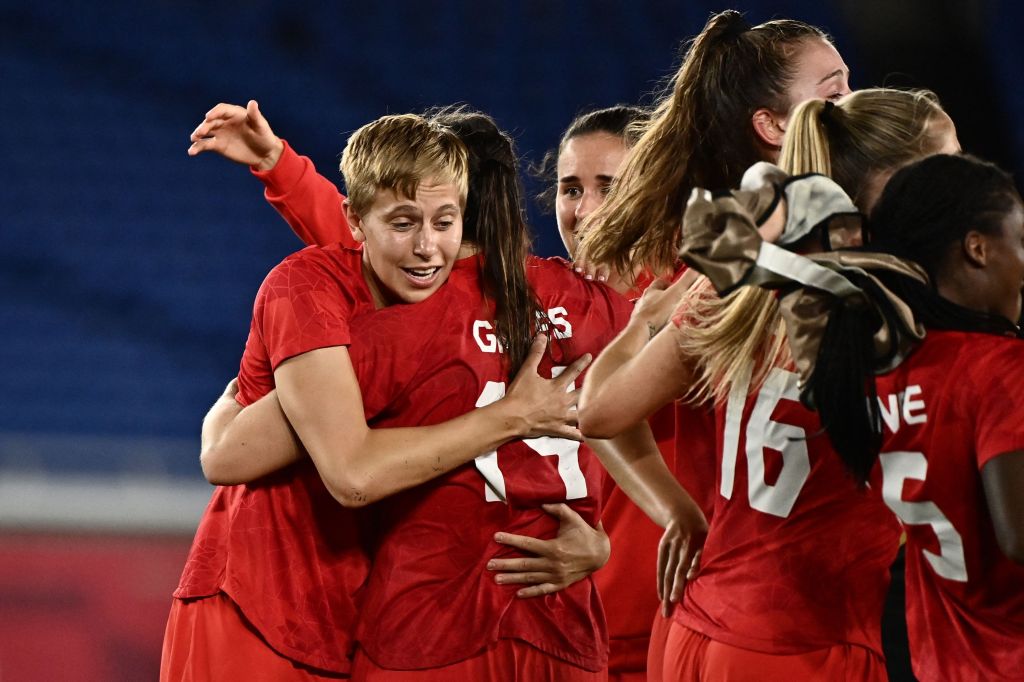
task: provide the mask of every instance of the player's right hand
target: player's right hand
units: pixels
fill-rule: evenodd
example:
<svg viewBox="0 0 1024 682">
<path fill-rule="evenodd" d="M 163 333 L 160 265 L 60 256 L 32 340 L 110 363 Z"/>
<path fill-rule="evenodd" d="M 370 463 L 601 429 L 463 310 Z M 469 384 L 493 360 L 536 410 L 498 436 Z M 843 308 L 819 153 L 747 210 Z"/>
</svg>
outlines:
<svg viewBox="0 0 1024 682">
<path fill-rule="evenodd" d="M 695 578 L 699 570 L 699 562 L 708 526 L 702 514 L 697 511 L 673 518 L 667 525 L 659 544 L 657 568 L 658 596 L 662 603 L 662 613 L 667 617 L 671 614 L 672 605 L 682 598 L 686 581 Z"/>
<path fill-rule="evenodd" d="M 283 150 L 283 141 L 274 134 L 268 123 L 259 110 L 258 103 L 251 99 L 245 107 L 223 103 L 218 104 L 208 112 L 190 137 L 192 143 L 188 150 L 190 157 L 206 151 L 213 151 L 232 161 L 257 168 L 264 171 L 272 169 L 279 159 Z"/>
<path fill-rule="evenodd" d="M 512 418 L 519 422 L 519 433 L 521 438 L 532 438 L 546 436 L 565 438 L 579 441 L 583 439 L 577 427 L 578 415 L 576 408 L 579 395 L 574 382 L 592 360 L 591 354 L 585 354 L 576 360 L 559 375 L 551 379 L 544 379 L 538 375 L 538 368 L 547 346 L 547 335 L 538 334 L 525 361 L 513 380 L 502 402 Z"/>
</svg>

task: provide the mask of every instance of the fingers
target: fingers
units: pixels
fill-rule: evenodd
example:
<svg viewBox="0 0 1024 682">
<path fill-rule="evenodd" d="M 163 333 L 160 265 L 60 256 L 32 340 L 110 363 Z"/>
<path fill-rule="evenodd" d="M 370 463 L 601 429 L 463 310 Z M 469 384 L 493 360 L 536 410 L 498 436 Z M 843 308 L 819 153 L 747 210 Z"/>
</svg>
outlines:
<svg viewBox="0 0 1024 682">
<path fill-rule="evenodd" d="M 518 549 L 531 554 L 544 557 L 550 557 L 554 550 L 553 542 L 533 537 L 502 532 L 495 534 L 494 538 L 497 543 Z"/>
<path fill-rule="evenodd" d="M 702 549 L 697 549 L 694 553 L 693 557 L 690 563 L 690 567 L 687 572 L 686 577 L 687 580 L 691 580 L 697 577 L 700 569 L 700 561 L 702 554 Z"/>
<path fill-rule="evenodd" d="M 584 525 L 589 526 L 577 512 L 564 503 L 558 503 L 554 504 L 543 504 L 542 509 L 547 513 L 557 518 L 561 525 Z"/>
<path fill-rule="evenodd" d="M 586 353 L 579 357 L 554 380 L 562 386 L 567 386 L 573 383 L 592 361 L 592 354 Z"/>
<path fill-rule="evenodd" d="M 546 582 L 540 584 L 518 590 L 516 594 L 517 598 L 531 598 L 551 594 L 559 590 L 559 586 L 550 582 Z"/>
<path fill-rule="evenodd" d="M 529 572 L 542 572 L 547 573 L 551 566 L 550 560 L 544 558 L 532 557 L 514 557 L 503 559 L 493 559 L 489 560 L 486 566 L 487 570 L 503 574 L 521 574 Z M 498 580 L 499 583 L 507 581 L 502 580 Z"/>
<path fill-rule="evenodd" d="M 655 294 L 647 292 L 665 291 L 671 284 L 669 280 L 662 278 L 658 278 L 651 283 L 646 289 L 642 297 L 653 297 Z"/>
<path fill-rule="evenodd" d="M 495 583 L 503 585 L 511 585 L 515 584 L 528 585 L 536 585 L 550 582 L 553 577 L 552 573 L 539 571 L 527 572 L 502 573 L 495 576 Z"/>
<path fill-rule="evenodd" d="M 238 378 L 234 377 L 227 385 L 224 391 L 223 396 L 233 398 L 238 394 Z"/>
<path fill-rule="evenodd" d="M 553 437 L 582 442 L 584 441 L 584 437 L 577 427 L 568 425 L 548 429 L 547 430 Z"/>
<path fill-rule="evenodd" d="M 692 559 L 692 554 L 690 550 L 690 544 L 688 541 L 685 547 L 680 553 L 680 559 L 676 565 L 669 594 L 669 602 L 673 604 L 678 602 L 682 598 L 687 578 L 687 574 L 690 568 Z"/>
<path fill-rule="evenodd" d="M 538 333 L 534 339 L 527 356 L 518 374 L 528 370 L 536 374 L 541 360 L 543 358 L 547 345 L 547 335 L 543 333 Z"/>
</svg>

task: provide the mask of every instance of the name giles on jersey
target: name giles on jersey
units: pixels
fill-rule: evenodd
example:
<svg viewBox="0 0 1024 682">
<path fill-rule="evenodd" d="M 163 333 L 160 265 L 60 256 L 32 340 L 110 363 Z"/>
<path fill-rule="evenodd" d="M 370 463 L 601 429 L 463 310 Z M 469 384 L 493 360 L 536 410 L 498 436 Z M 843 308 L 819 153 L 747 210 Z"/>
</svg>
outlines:
<svg viewBox="0 0 1024 682">
<path fill-rule="evenodd" d="M 559 306 L 548 310 L 546 315 L 540 312 L 537 313 L 538 323 L 538 332 L 544 332 L 551 333 L 555 339 L 571 338 L 573 334 L 573 328 L 568 319 L 568 311 L 563 307 Z M 479 348 L 485 353 L 503 353 L 504 349 L 494 332 L 493 322 L 482 320 L 475 320 L 473 326 L 473 337 Z"/>
</svg>

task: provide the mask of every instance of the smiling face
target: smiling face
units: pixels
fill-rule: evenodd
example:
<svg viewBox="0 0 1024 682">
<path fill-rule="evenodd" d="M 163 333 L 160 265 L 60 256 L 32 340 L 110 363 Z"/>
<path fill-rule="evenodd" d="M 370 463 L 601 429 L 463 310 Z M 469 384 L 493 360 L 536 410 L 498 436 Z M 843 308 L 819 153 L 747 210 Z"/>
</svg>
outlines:
<svg viewBox="0 0 1024 682">
<path fill-rule="evenodd" d="M 1021 291 L 1024 286 L 1024 210 L 1018 198 L 1014 207 L 1003 219 L 1000 231 L 996 234 L 987 236 L 990 243 L 989 256 L 985 266 L 988 282 L 985 306 L 988 312 L 998 314 L 1015 323 L 1020 320 L 1022 309 Z"/>
<path fill-rule="evenodd" d="M 415 198 L 402 197 L 391 190 L 378 189 L 368 209 L 359 214 L 347 202 L 346 212 L 354 238 L 363 244 L 363 265 L 364 273 L 378 307 L 399 303 L 414 303 L 428 298 L 446 281 L 457 258 L 462 235 L 461 195 L 458 186 L 427 179 L 419 184 Z"/>
<path fill-rule="evenodd" d="M 557 162 L 557 173 L 558 183 L 555 204 L 557 224 L 564 245 L 571 258 L 576 250 L 576 233 L 582 220 L 602 204 L 629 150 L 621 136 L 605 132 L 595 132 L 576 136 L 568 140 L 560 151 Z"/>
</svg>

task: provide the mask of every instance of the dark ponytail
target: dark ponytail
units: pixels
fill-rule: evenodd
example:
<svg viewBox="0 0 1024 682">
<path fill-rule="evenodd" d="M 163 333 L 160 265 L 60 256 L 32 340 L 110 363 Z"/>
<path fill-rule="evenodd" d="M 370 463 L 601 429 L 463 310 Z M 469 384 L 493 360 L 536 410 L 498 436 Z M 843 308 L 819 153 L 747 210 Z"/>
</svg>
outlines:
<svg viewBox="0 0 1024 682">
<path fill-rule="evenodd" d="M 855 273 L 846 275 L 867 293 L 871 306 L 853 300 L 835 301 L 804 398 L 818 410 L 832 444 L 852 474 L 863 483 L 877 458 L 882 440 L 882 427 L 875 386 L 875 374 L 892 365 L 896 344 L 887 350 L 875 348 L 873 336 L 883 322 L 893 335 L 902 329 L 892 302 L 878 288 L 884 286 L 911 309 L 915 320 L 927 329 L 967 331 L 1004 335 L 1020 335 L 1015 323 L 1000 316 L 963 307 L 939 295 L 935 283 L 943 279 L 948 255 L 971 230 L 992 234 L 1001 230 L 1002 219 L 1021 201 L 1011 177 L 996 166 L 965 155 L 935 155 L 898 170 L 887 185 L 869 221 L 870 243 L 866 250 L 890 254 L 919 264 L 929 276 L 930 285 L 890 270 L 870 271 L 877 281 Z"/>
<path fill-rule="evenodd" d="M 462 108 L 448 108 L 430 112 L 430 117 L 452 130 L 464 143 L 469 153 L 469 189 L 463 223 L 464 239 L 475 244 L 483 256 L 481 269 L 484 292 L 495 304 L 496 335 L 504 349 L 510 375 L 518 370 L 528 354 L 540 306 L 526 276 L 526 259 L 529 249 L 530 237 L 522 205 L 523 190 L 518 174 L 518 165 L 512 140 L 498 128 L 494 120 L 487 115 Z"/>
</svg>

